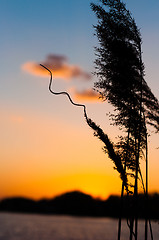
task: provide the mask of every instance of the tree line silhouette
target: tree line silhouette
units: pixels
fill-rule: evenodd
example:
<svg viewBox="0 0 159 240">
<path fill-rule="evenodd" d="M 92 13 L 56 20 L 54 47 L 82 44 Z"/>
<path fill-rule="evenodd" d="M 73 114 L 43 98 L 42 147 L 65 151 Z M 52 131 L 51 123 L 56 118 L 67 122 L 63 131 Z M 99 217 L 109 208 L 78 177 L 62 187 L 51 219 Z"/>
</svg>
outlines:
<svg viewBox="0 0 159 240">
<path fill-rule="evenodd" d="M 30 213 L 47 214 L 53 214 L 64 215 L 81 216 L 104 217 L 109 217 L 118 218 L 120 211 L 120 197 L 118 196 L 111 195 L 108 199 L 104 200 L 97 199 L 93 198 L 89 195 L 78 191 L 68 192 L 53 198 L 49 199 L 41 199 L 36 201 L 34 200 L 22 197 L 7 198 L 0 201 L 0 212 Z M 148 214 L 148 217 L 155 220 L 159 220 L 159 194 L 153 194 L 149 196 L 149 202 L 147 210 Z M 129 210 L 129 203 L 132 199 L 132 195 L 127 198 L 127 196 L 124 196 L 123 200 L 124 204 L 122 213 L 122 217 L 126 219 L 130 216 L 131 212 Z M 141 193 L 139 196 L 139 210 L 138 214 L 140 219 L 144 219 L 145 215 L 144 211 L 145 207 L 145 196 Z"/>
</svg>

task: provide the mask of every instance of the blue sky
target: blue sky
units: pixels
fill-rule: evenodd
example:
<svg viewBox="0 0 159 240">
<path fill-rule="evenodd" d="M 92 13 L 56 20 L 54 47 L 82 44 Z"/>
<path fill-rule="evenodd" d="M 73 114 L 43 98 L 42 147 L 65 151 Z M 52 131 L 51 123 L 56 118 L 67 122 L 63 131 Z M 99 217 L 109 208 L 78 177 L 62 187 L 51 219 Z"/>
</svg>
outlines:
<svg viewBox="0 0 159 240">
<path fill-rule="evenodd" d="M 10 78 L 10 85 L 15 75 L 16 79 L 23 77 L 22 76 L 20 70 L 21 64 L 29 60 L 38 61 L 43 60 L 47 54 L 52 53 L 66 55 L 69 59 L 70 62 L 79 64 L 86 69 L 93 70 L 94 51 L 93 46 L 96 46 L 97 41 L 93 34 L 94 31 L 92 25 L 96 23 L 96 19 L 90 8 L 90 0 L 75 0 L 63 1 L 65 0 L 51 1 L 20 1 L 2 0 L 1 3 L 0 17 L 1 23 L 1 60 L 1 73 L 3 78 L 2 87 L 8 87 L 8 81 L 4 78 Z M 146 70 L 148 73 L 148 80 L 151 72 L 155 78 L 147 81 L 151 81 L 155 92 L 157 87 L 156 78 L 158 53 L 158 41 L 159 35 L 158 28 L 159 18 L 158 14 L 159 6 L 159 2 L 154 0 L 150 1 L 137 0 L 133 1 L 127 0 L 127 7 L 129 8 L 136 20 L 137 24 L 141 30 L 143 41 L 143 54 L 146 65 Z M 8 96 L 3 89 L 2 93 L 8 98 Z"/>
</svg>

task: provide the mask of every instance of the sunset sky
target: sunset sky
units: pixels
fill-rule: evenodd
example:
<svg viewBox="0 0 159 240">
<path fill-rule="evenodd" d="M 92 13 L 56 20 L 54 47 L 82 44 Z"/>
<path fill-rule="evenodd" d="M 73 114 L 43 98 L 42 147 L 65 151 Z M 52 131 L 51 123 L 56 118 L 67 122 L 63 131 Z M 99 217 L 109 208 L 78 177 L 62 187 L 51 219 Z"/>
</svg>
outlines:
<svg viewBox="0 0 159 240">
<path fill-rule="evenodd" d="M 0 109 L 1 113 L 0 122 L 0 198 L 11 196 L 23 196 L 37 199 L 45 197 L 52 197 L 67 191 L 80 190 L 95 197 L 106 198 L 111 194 L 120 194 L 121 186 L 121 181 L 118 174 L 113 168 L 113 164 L 102 150 L 103 145 L 93 134 L 92 130 L 87 125 L 83 116 L 83 108 L 72 106 L 65 96 L 54 96 L 48 90 L 49 76 L 45 70 L 40 67 L 38 63 L 51 64 L 54 77 L 53 91 L 62 91 L 67 90 L 71 95 L 74 101 L 86 104 L 88 116 L 101 126 L 113 141 L 119 132 L 111 126 L 106 114 L 112 109 L 107 102 L 101 102 L 96 93 L 92 91 L 93 84 L 97 79 L 93 76 L 95 55 L 94 48 L 99 43 L 94 33 L 93 24 L 98 23 L 95 14 L 90 10 L 90 0 L 15 0 L 1 0 L 0 15 L 1 26 L 0 31 L 1 40 L 0 49 L 1 56 L 0 61 Z M 125 0 L 127 7 L 132 13 L 141 32 L 143 41 L 143 59 L 146 69 L 146 80 L 157 98 L 159 97 L 159 1 L 153 0 Z M 151 192 L 159 191 L 159 148 L 159 135 L 152 134 L 149 140 L 149 188 Z M 142 165 L 144 171 L 144 162 Z"/>
</svg>

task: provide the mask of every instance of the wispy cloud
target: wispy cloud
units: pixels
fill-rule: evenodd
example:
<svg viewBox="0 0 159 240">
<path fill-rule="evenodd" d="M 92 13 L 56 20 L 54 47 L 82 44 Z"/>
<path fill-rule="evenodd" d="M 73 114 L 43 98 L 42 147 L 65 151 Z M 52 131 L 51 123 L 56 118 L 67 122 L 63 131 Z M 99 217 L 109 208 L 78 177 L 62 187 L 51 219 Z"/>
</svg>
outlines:
<svg viewBox="0 0 159 240">
<path fill-rule="evenodd" d="M 101 102 L 99 98 L 99 94 L 91 89 L 87 89 L 82 91 L 79 91 L 74 88 L 73 88 L 70 90 L 72 95 L 73 95 L 73 97 L 76 101 L 87 102 Z"/>
<path fill-rule="evenodd" d="M 65 56 L 59 55 L 51 54 L 47 56 L 45 61 L 39 62 L 44 65 L 52 71 L 53 75 L 55 78 L 59 78 L 67 80 L 78 77 L 85 79 L 83 80 L 87 80 L 91 79 L 91 75 L 83 70 L 82 69 L 81 67 L 77 65 L 73 65 L 69 64 L 67 59 Z M 32 62 L 27 62 L 22 65 L 22 69 L 30 74 L 39 76 L 44 77 L 48 76 L 48 72 L 43 68 L 38 64 L 40 63 Z"/>
</svg>

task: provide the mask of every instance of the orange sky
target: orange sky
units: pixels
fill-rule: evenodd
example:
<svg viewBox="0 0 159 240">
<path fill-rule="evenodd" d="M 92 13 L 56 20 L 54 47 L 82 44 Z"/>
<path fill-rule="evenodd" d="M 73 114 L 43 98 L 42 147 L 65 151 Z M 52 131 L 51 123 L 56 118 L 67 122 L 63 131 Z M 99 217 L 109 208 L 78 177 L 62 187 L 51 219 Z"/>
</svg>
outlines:
<svg viewBox="0 0 159 240">
<path fill-rule="evenodd" d="M 3 139 L 0 143 L 3 148 L 0 154 L 1 159 L 6 160 L 1 164 L 0 173 L 1 179 L 3 179 L 1 186 L 1 198 L 8 196 L 24 196 L 38 199 L 44 197 L 51 197 L 67 191 L 79 190 L 92 195 L 95 197 L 106 198 L 111 194 L 120 194 L 121 181 L 117 172 L 113 170 L 113 164 L 108 158 L 102 150 L 102 144 L 98 139 L 93 136 L 93 132 L 87 125 L 83 117 L 82 109 L 68 105 L 68 110 L 74 111 L 73 122 L 69 124 L 69 116 L 63 114 L 64 118 L 60 118 L 52 112 L 52 107 L 50 103 L 50 113 L 44 116 L 39 112 L 34 113 L 29 110 L 27 112 L 22 109 L 12 108 L 4 109 L 0 123 L 2 130 Z M 156 166 L 158 163 L 155 155 L 157 151 L 154 147 L 155 145 L 156 137 L 152 138 L 154 145 L 151 151 L 151 160 L 150 169 L 151 185 L 150 190 L 155 192 L 158 188 L 157 180 L 158 174 Z M 111 134 L 113 127 L 106 128 L 111 135 L 115 137 L 117 133 Z M 80 125 L 76 124 L 77 118 L 80 118 Z M 52 100 L 56 102 L 56 97 L 52 96 Z M 59 111 L 63 110 L 60 107 Z M 101 103 L 100 108 L 101 111 Z"/>
<path fill-rule="evenodd" d="M 83 119 L 81 109 L 74 108 L 74 112 L 81 118 L 81 124 L 77 128 L 75 124 L 64 123 L 61 119 L 57 119 L 51 112 L 49 117 L 40 115 L 30 112 L 25 113 L 22 109 L 18 114 L 18 109 L 3 109 L 3 116 L 0 121 L 3 130 L 1 133 L 4 137 L 0 145 L 4 147 L 0 154 L 4 160 L 1 166 L 0 175 L 3 180 L 3 183 L 1 187 L 1 197 L 7 196 L 22 195 L 36 198 L 45 197 L 50 197 L 63 192 L 73 190 L 80 190 L 98 197 L 107 197 L 110 191 L 116 193 L 120 185 L 120 181 L 117 173 L 112 175 L 112 165 L 101 149 L 102 145 L 98 140 L 93 137 L 93 132 L 88 127 Z M 74 118 L 76 122 L 76 115 Z"/>
</svg>

